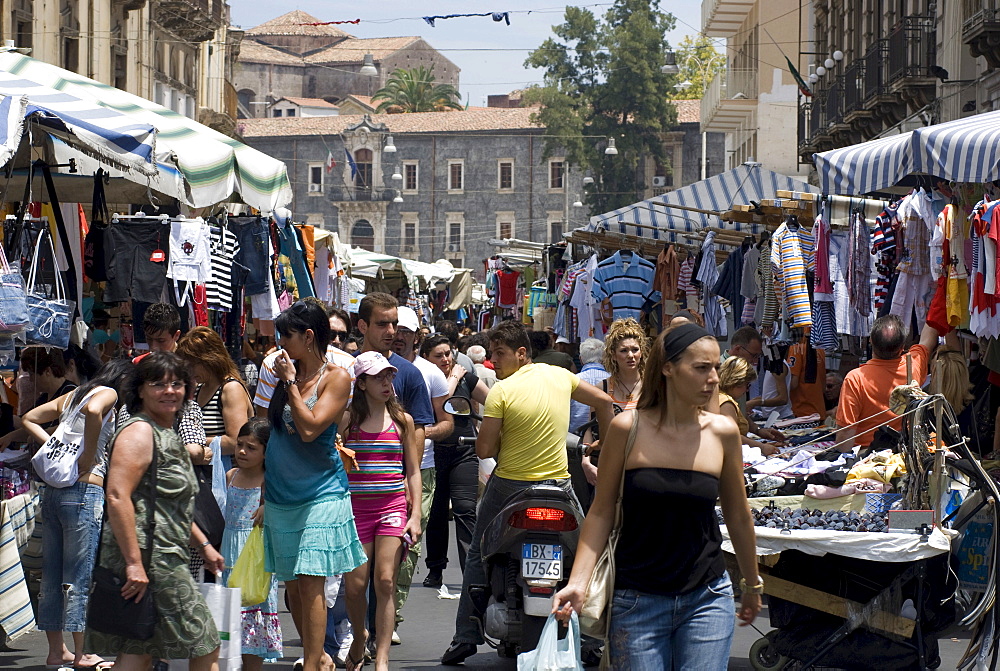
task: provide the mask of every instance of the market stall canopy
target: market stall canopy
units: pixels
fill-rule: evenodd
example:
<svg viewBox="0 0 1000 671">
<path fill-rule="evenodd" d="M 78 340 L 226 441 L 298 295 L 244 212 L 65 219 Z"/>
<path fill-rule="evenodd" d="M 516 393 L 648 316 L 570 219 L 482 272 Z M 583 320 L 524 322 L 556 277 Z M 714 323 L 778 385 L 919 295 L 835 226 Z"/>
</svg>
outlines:
<svg viewBox="0 0 1000 671">
<path fill-rule="evenodd" d="M 110 109 L 98 108 L 75 97 L 47 87 L 33 87 L 30 99 L 26 94 L 0 93 L 0 164 L 5 166 L 13 158 L 20 148 L 27 124 L 35 123 L 47 132 L 61 138 L 69 145 L 86 154 L 98 157 L 116 167 L 149 176 L 156 174 L 154 155 L 156 129 L 148 123 L 137 123 L 125 115 Z M 23 82 L 11 73 L 0 71 L 0 92 L 26 88 Z"/>
<path fill-rule="evenodd" d="M 740 232 L 757 233 L 760 225 L 735 222 L 720 222 L 719 216 L 737 205 L 775 197 L 778 190 L 783 190 L 812 193 L 819 191 L 805 182 L 762 168 L 760 164 L 746 163 L 734 169 L 656 197 L 591 218 L 590 224 L 582 229 L 587 231 L 606 230 L 658 240 L 674 240 L 677 232 L 693 232 L 712 226 L 720 226 Z M 715 214 L 663 207 L 664 204 L 711 211 Z"/>
<path fill-rule="evenodd" d="M 889 189 L 910 174 L 919 173 L 957 182 L 979 183 L 1000 179 L 1000 110 L 976 115 L 940 124 L 924 127 L 905 133 L 813 155 L 821 191 L 827 194 L 859 195 Z"/>
<path fill-rule="evenodd" d="M 76 110 L 76 117 L 92 121 L 93 126 L 102 128 L 107 125 L 105 114 L 109 110 L 127 118 L 135 126 L 148 125 L 156 129 L 155 159 L 157 163 L 175 166 L 183 177 L 184 192 L 167 194 L 194 208 L 202 208 L 237 198 L 249 206 L 269 212 L 292 201 L 292 193 L 284 163 L 160 105 L 77 74 L 14 52 L 0 53 L 0 94 L 26 97 L 29 105 L 45 106 L 68 105 L 61 112 L 68 114 Z M 62 97 L 54 100 L 34 100 L 35 95 L 45 95 L 53 90 Z M 82 117 L 85 108 L 94 116 Z"/>
</svg>

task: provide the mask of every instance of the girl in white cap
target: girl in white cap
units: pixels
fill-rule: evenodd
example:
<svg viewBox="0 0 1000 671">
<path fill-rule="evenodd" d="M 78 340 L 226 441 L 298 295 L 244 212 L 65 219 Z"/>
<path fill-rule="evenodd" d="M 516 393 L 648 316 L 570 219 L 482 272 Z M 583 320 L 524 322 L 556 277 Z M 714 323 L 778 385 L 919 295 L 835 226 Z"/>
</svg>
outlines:
<svg viewBox="0 0 1000 671">
<path fill-rule="evenodd" d="M 379 352 L 369 351 L 358 355 L 355 365 L 355 391 L 346 422 L 345 447 L 354 450 L 359 468 L 348 475 L 356 527 L 369 561 L 373 561 L 376 598 L 376 671 L 388 671 L 391 640 L 395 622 L 394 592 L 400 563 L 407 545 L 418 541 L 421 532 L 420 505 L 422 488 L 420 466 L 422 447 L 418 442 L 412 417 L 404 411 L 394 394 L 393 381 L 397 369 Z M 348 671 L 362 667 L 366 644 L 365 622 L 369 568 L 366 563 L 345 576 L 348 613 L 355 636 L 347 661 Z M 408 510 L 406 498 L 417 503 Z"/>
</svg>

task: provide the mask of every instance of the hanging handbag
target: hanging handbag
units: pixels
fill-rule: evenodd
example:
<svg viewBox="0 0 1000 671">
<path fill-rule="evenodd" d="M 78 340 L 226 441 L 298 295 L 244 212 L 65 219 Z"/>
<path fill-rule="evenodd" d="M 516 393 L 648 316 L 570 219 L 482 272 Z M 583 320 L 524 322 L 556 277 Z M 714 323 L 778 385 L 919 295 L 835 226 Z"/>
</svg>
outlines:
<svg viewBox="0 0 1000 671">
<path fill-rule="evenodd" d="M 84 446 L 84 421 L 79 421 L 78 415 L 91 397 L 106 387 L 96 387 L 77 403 L 75 397 L 69 401 L 74 404 L 66 407 L 55 430 L 31 459 L 31 463 L 40 479 L 48 485 L 57 488 L 64 488 L 75 484 L 79 477 L 79 456 Z"/>
<path fill-rule="evenodd" d="M 109 279 L 107 271 L 107 257 L 105 245 L 105 234 L 110 221 L 110 217 L 104 187 L 104 169 L 99 169 L 94 177 L 94 191 L 91 214 L 90 227 L 84 241 L 83 258 L 83 264 L 84 274 L 93 281 L 103 282 Z"/>
<path fill-rule="evenodd" d="M 0 333 L 17 333 L 22 331 L 26 328 L 29 321 L 23 278 L 18 267 L 10 265 L 2 246 L 0 246 Z"/>
<path fill-rule="evenodd" d="M 100 561 L 103 532 L 102 528 L 93 575 L 93 582 L 87 610 L 87 627 L 101 633 L 142 641 L 151 639 L 154 635 L 158 616 L 152 590 L 152 579 L 142 598 L 138 602 L 133 599 L 127 599 L 121 594 L 126 580 L 112 570 L 101 565 Z M 155 512 L 158 451 L 154 440 L 152 459 L 149 469 L 151 486 L 146 494 L 148 517 L 145 556 L 150 563 L 143 566 L 151 566 L 155 526 Z M 105 509 L 103 526 L 107 526 L 107 509 Z"/>
<path fill-rule="evenodd" d="M 613 594 L 615 581 L 615 552 L 620 533 L 622 517 L 622 499 L 625 477 L 625 466 L 634 444 L 638 426 L 638 411 L 633 411 L 632 425 L 626 443 L 621 477 L 616 502 L 614 523 L 609 535 L 607 543 L 596 563 L 587 587 L 586 593 L 580 614 L 580 626 L 584 634 L 601 639 L 607 639 L 610 621 L 611 599 Z"/>
<path fill-rule="evenodd" d="M 36 281 L 42 242 L 47 241 L 52 254 L 53 263 L 55 263 L 55 251 L 50 232 L 46 228 L 39 235 L 36 243 L 29 275 L 26 299 L 29 321 L 26 331 L 27 343 L 32 344 L 50 346 L 62 349 L 68 348 L 75 307 L 75 302 L 67 299 L 61 273 L 54 268 L 54 299 L 39 292 Z"/>
</svg>

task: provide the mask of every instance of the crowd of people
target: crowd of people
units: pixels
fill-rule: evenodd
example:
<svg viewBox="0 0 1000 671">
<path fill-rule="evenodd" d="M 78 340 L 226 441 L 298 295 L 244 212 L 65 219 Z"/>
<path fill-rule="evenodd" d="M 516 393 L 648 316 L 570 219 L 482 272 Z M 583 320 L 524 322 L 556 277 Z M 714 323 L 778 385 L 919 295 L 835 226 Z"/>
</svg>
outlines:
<svg viewBox="0 0 1000 671">
<path fill-rule="evenodd" d="M 20 372 L 33 396 L 0 445 L 45 444 L 57 430 L 80 436 L 71 485 L 40 487 L 44 552 L 36 620 L 48 639 L 47 664 L 99 668 L 145 669 L 160 660 L 189 659 L 191 669 L 211 670 L 219 654 L 220 638 L 197 581 L 226 583 L 255 525 L 263 530 L 265 570 L 274 575 L 265 601 L 242 608 L 242 662 L 248 670 L 283 656 L 279 584 L 303 649 L 301 669 L 389 667 L 390 652 L 421 555 L 426 569 L 423 586 L 440 588 L 453 535 L 463 576 L 453 639 L 441 662 L 461 665 L 484 641 L 470 587 L 485 583 L 481 543 L 484 529 L 510 495 L 537 483 L 553 484 L 578 497 L 587 514 L 569 583 L 553 600 L 560 619 L 581 608 L 589 578 L 613 525 L 619 482 L 625 482 L 608 650 L 614 668 L 639 668 L 666 658 L 697 660 L 702 668 L 724 668 L 732 635 L 734 590 L 725 569 L 715 506 L 720 501 L 744 580 L 737 617 L 750 624 L 761 607 L 752 522 L 744 490 L 742 446 L 757 446 L 765 456 L 779 451 L 784 435 L 756 422 L 752 412 L 836 419 L 840 450 L 870 446 L 893 386 L 926 378 L 939 335 L 928 325 L 904 358 L 906 328 L 896 316 L 877 319 L 871 333 L 873 358 L 844 377 L 824 367 L 824 353 L 802 344 L 776 351 L 750 326 L 735 331 L 725 352 L 692 312 L 678 313 L 654 340 L 634 319 L 616 320 L 602 339 L 586 339 L 576 349 L 511 321 L 477 334 L 444 320 L 429 328 L 389 294 L 370 293 L 354 317 L 311 298 L 296 302 L 277 317 L 275 349 L 264 356 L 250 385 L 214 330 L 200 326 L 183 333 L 177 309 L 163 303 L 148 307 L 142 324 L 150 351 L 100 364 L 82 350 L 62 352 L 30 346 L 20 353 Z M 118 577 L 122 597 L 138 604 L 151 599 L 158 617 L 151 638 L 88 627 L 88 600 L 96 569 Z M 949 338 L 939 356 L 937 384 L 969 422 L 969 369 Z M 573 488 L 566 446 L 566 432 L 582 430 L 590 451 L 580 462 L 587 486 Z M 445 402 L 456 395 L 470 400 L 473 415 L 449 414 Z M 642 514 L 652 507 L 663 512 L 654 520 Z M 480 474 L 495 464 L 484 488 Z"/>
</svg>

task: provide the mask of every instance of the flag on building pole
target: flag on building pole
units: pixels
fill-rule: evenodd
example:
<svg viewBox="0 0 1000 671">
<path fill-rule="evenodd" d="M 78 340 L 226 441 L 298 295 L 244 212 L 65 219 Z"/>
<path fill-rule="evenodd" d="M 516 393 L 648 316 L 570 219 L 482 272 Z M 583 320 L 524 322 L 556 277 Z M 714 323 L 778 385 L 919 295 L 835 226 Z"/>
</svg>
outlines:
<svg viewBox="0 0 1000 671">
<path fill-rule="evenodd" d="M 347 161 L 350 167 L 351 175 L 352 180 L 356 177 L 358 170 L 357 166 L 349 150 L 345 149 L 345 153 L 347 158 Z"/>
<path fill-rule="evenodd" d="M 326 167 L 326 173 L 331 173 L 333 169 L 336 165 L 336 161 L 335 161 L 333 156 L 332 151 L 328 151 L 328 156 L 326 162 L 325 169 Z"/>
<path fill-rule="evenodd" d="M 810 88 L 787 56 L 786 57 L 786 62 L 791 73 L 798 85 L 799 91 L 806 97 L 813 97 Z"/>
</svg>

